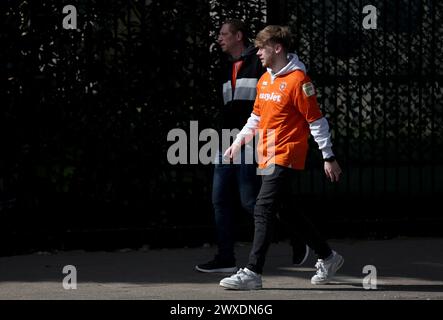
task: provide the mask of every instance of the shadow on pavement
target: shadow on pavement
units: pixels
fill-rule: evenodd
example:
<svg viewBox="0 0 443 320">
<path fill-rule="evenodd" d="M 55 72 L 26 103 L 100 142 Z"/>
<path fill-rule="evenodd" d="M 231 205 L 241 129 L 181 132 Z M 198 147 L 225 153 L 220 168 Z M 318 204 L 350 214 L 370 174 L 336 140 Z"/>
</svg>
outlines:
<svg viewBox="0 0 443 320">
<path fill-rule="evenodd" d="M 74 265 L 78 271 L 78 282 L 152 284 L 165 285 L 169 283 L 217 283 L 227 275 L 201 273 L 194 271 L 194 265 L 212 259 L 215 248 L 194 248 L 192 249 L 172 249 L 120 252 L 81 252 L 75 251 L 49 255 L 32 255 L 0 258 L 0 282 L 28 282 L 51 281 L 58 282 L 65 276 L 62 272 L 64 265 Z M 337 285 L 347 286 L 345 290 L 363 290 L 361 280 L 366 276 L 362 272 L 364 265 L 374 265 L 377 269 L 377 276 L 381 280 L 377 290 L 394 290 L 443 291 L 443 284 L 417 284 L 417 282 L 443 281 L 443 256 L 442 251 L 443 239 L 397 239 L 382 241 L 359 241 L 345 240 L 332 242 L 332 246 L 345 257 L 344 267 L 339 271 L 338 276 L 344 280 Z M 285 242 L 271 246 L 265 269 L 264 280 L 277 276 L 298 279 L 307 284 L 303 290 L 340 290 L 340 288 L 329 288 L 325 286 L 311 287 L 309 281 L 314 272 L 315 258 L 312 254 L 304 268 L 295 268 L 290 265 L 290 247 Z M 238 246 L 239 266 L 245 265 L 250 245 Z M 292 290 L 287 288 L 275 288 L 271 290 Z M 346 281 L 350 276 L 353 281 Z"/>
</svg>

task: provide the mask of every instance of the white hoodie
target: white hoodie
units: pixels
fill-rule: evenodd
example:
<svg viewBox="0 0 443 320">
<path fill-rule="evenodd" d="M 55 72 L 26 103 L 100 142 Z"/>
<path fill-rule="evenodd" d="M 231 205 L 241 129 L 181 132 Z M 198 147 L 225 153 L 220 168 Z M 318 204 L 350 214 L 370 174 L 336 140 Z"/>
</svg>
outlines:
<svg viewBox="0 0 443 320">
<path fill-rule="evenodd" d="M 294 53 L 289 53 L 287 56 L 288 60 L 289 60 L 288 64 L 276 73 L 275 73 L 269 68 L 267 68 L 267 70 L 270 74 L 272 83 L 273 83 L 276 77 L 287 74 L 296 70 L 300 70 L 306 73 L 306 68 L 304 64 L 299 60 L 298 56 Z"/>
</svg>

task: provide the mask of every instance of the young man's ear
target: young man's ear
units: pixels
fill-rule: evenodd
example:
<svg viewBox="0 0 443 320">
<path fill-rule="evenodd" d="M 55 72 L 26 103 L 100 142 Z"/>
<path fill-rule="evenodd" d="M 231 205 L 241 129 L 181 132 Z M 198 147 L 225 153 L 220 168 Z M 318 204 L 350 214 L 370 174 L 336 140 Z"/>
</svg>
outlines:
<svg viewBox="0 0 443 320">
<path fill-rule="evenodd" d="M 276 54 L 280 54 L 278 53 L 282 52 L 283 48 L 281 44 L 278 43 L 274 45 L 274 51 Z"/>
</svg>

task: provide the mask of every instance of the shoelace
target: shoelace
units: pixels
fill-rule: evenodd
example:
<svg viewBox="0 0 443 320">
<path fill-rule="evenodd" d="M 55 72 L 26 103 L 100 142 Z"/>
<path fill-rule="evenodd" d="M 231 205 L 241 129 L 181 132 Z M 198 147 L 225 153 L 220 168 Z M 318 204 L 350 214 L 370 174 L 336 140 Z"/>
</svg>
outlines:
<svg viewBox="0 0 443 320">
<path fill-rule="evenodd" d="M 327 276 L 327 272 L 328 273 L 323 260 L 319 259 L 315 265 L 315 266 L 317 269 L 317 270 L 316 274 L 320 276 Z"/>
<path fill-rule="evenodd" d="M 243 277 L 241 276 L 248 276 L 248 274 L 243 270 L 245 269 L 241 268 L 237 271 L 238 272 L 231 277 L 234 277 L 238 279 L 242 280 Z"/>
<path fill-rule="evenodd" d="M 241 268 L 237 271 L 238 272 L 234 274 L 230 277 L 235 278 L 240 277 L 240 275 L 244 273 L 243 269 Z"/>
</svg>

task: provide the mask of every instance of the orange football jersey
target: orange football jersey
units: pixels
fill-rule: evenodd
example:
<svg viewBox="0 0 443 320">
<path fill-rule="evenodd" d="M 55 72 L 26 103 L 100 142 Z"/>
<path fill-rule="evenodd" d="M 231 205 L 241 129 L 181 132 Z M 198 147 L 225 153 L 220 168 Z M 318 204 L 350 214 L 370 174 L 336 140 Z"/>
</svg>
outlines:
<svg viewBox="0 0 443 320">
<path fill-rule="evenodd" d="M 258 157 L 259 167 L 263 168 L 272 163 L 296 169 L 304 169 L 308 146 L 308 139 L 310 134 L 309 123 L 319 119 L 323 116 L 318 104 L 314 87 L 309 77 L 302 70 L 296 70 L 289 73 L 276 77 L 273 82 L 269 72 L 265 73 L 260 79 L 257 85 L 257 94 L 254 106 L 253 113 L 260 117 L 259 128 Z"/>
</svg>

